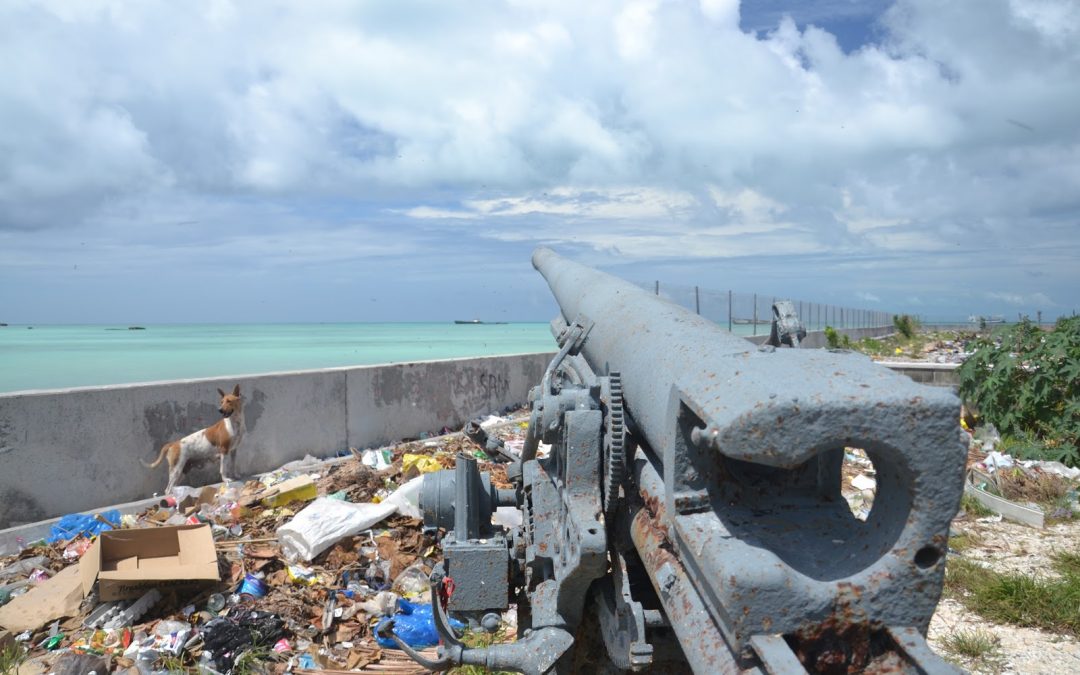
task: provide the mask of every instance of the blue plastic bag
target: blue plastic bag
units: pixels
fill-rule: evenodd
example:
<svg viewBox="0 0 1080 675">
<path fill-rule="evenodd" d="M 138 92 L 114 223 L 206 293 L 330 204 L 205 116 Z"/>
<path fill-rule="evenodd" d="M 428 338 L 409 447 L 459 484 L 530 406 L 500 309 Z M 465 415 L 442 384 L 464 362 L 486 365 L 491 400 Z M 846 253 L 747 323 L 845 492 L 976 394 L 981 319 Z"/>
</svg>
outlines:
<svg viewBox="0 0 1080 675">
<path fill-rule="evenodd" d="M 439 637 L 434 624 L 432 605 L 426 604 L 412 603 L 402 599 L 397 603 L 397 612 L 393 618 L 394 622 L 394 633 L 412 648 L 425 648 L 434 646 L 439 643 Z M 381 628 L 390 618 L 383 618 L 378 623 L 375 631 L 377 643 L 382 647 L 397 649 L 397 645 L 392 639 L 381 637 L 379 633 Z M 464 624 L 454 619 L 450 619 L 451 627 L 459 631 L 465 628 Z"/>
<path fill-rule="evenodd" d="M 102 522 L 91 515 L 81 514 L 67 514 L 51 527 L 50 534 L 45 540 L 51 544 L 59 541 L 72 539 L 81 536 L 96 536 L 103 530 L 120 528 L 120 512 L 114 509 L 100 514 L 103 518 L 111 523 L 111 527 Z"/>
</svg>

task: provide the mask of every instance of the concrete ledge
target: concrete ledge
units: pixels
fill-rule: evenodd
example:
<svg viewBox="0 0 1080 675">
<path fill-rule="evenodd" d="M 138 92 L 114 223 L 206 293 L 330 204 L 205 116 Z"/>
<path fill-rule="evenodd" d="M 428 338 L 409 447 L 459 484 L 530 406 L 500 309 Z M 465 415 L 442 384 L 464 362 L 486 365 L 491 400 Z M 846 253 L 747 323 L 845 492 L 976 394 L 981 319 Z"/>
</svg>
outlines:
<svg viewBox="0 0 1080 675">
<path fill-rule="evenodd" d="M 873 338 L 884 337 L 895 333 L 895 328 L 891 326 L 885 327 L 840 329 L 836 331 L 856 341 L 868 337 Z M 827 342 L 824 331 L 814 331 L 808 333 L 800 344 L 801 348 L 823 348 L 827 346 Z M 764 335 L 746 336 L 746 340 L 759 345 L 763 344 L 769 339 L 769 330 Z"/>
<path fill-rule="evenodd" d="M 270 470 L 307 454 L 325 458 L 352 447 L 374 447 L 448 427 L 457 428 L 473 416 L 526 402 L 528 390 L 539 382 L 552 354 L 539 353 L 385 365 L 46 391 L 21 392 L 0 395 L 0 528 L 124 502 L 134 502 L 164 489 L 167 468 L 145 469 L 138 460 L 152 461 L 163 444 L 217 421 L 217 388 L 230 389 L 238 382 L 247 399 L 245 414 L 247 434 L 237 454 L 237 473 L 247 475 Z M 190 470 L 182 481 L 193 486 L 219 481 L 216 465 Z"/>
<path fill-rule="evenodd" d="M 930 363 L 878 361 L 879 363 L 897 372 L 907 375 L 916 382 L 938 386 L 958 387 L 960 382 L 958 370 L 961 364 L 950 363 L 944 364 Z"/>
</svg>

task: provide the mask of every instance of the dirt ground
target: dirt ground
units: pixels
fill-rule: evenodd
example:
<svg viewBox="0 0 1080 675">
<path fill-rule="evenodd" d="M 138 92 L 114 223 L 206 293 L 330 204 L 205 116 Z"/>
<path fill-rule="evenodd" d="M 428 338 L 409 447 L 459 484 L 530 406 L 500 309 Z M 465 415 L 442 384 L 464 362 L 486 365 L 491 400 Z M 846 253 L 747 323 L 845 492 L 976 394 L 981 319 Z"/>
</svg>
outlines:
<svg viewBox="0 0 1080 675">
<path fill-rule="evenodd" d="M 940 603 L 929 629 L 929 642 L 938 653 L 948 654 L 945 644 L 951 634 L 977 630 L 992 634 L 998 647 L 990 657 L 974 661 L 950 657 L 972 673 L 1017 674 L 1080 674 L 1080 640 L 1068 635 L 1056 634 L 1041 630 L 993 623 L 968 610 L 957 600 L 946 597 Z M 1016 572 L 1041 576 L 1055 575 L 1050 563 L 1053 552 L 1076 551 L 1080 545 L 1080 522 L 1074 521 L 1055 524 L 1039 530 L 1006 521 L 993 522 L 993 518 L 962 517 L 953 522 L 952 535 L 968 534 L 975 544 L 959 553 L 952 553 L 983 564 L 998 572 Z"/>
</svg>

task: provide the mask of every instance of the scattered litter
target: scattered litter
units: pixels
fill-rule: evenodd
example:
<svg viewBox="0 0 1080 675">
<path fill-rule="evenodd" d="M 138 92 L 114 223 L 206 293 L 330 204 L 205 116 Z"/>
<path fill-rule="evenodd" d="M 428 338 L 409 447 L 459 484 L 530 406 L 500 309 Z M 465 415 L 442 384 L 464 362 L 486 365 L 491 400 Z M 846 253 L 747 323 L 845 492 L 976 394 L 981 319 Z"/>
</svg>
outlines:
<svg viewBox="0 0 1080 675">
<path fill-rule="evenodd" d="M 1005 469 L 1015 466 L 1015 460 L 1012 456 L 996 451 L 990 451 L 982 462 L 987 471 L 991 473 L 999 469 Z"/>
<path fill-rule="evenodd" d="M 384 470 L 390 467 L 392 463 L 392 452 L 388 449 L 368 449 L 363 451 L 362 456 L 362 463 L 378 471 Z"/>
<path fill-rule="evenodd" d="M 851 485 L 858 490 L 872 490 L 876 488 L 876 481 L 875 479 L 864 474 L 860 474 L 851 479 Z"/>
<path fill-rule="evenodd" d="M 419 672 L 419 668 L 400 652 L 380 645 L 374 633 L 378 619 L 394 618 L 397 632 L 419 648 L 436 642 L 431 616 L 429 571 L 442 557 L 433 537 L 420 528 L 419 495 L 425 472 L 453 468 L 458 452 L 477 456 L 496 487 L 509 488 L 505 465 L 489 462 L 498 454 L 520 455 L 527 424 L 491 415 L 480 422 L 499 451 L 484 452 L 460 433 L 347 455 L 327 463 L 310 455 L 254 480 L 225 487 L 177 487 L 140 513 L 73 514 L 58 521 L 51 541 L 22 546 L 20 554 L 0 558 L 0 631 L 0 637 L 26 646 L 30 653 L 21 675 L 121 672 L 166 675 L 178 660 L 202 674 L 221 675 L 252 666 L 256 672 Z M 491 521 L 506 528 L 521 526 L 520 510 L 500 506 Z"/>
<path fill-rule="evenodd" d="M 0 582 L 20 575 L 27 575 L 31 573 L 35 570 L 41 568 L 47 564 L 47 558 L 44 556 L 36 556 L 29 558 L 17 561 L 0 569 Z"/>
<path fill-rule="evenodd" d="M 259 611 L 240 611 L 235 615 L 213 619 L 202 628 L 204 653 L 217 669 L 226 672 L 231 670 L 236 658 L 247 649 L 259 647 L 270 647 L 283 637 L 285 625 L 281 618 L 271 613 Z"/>
</svg>

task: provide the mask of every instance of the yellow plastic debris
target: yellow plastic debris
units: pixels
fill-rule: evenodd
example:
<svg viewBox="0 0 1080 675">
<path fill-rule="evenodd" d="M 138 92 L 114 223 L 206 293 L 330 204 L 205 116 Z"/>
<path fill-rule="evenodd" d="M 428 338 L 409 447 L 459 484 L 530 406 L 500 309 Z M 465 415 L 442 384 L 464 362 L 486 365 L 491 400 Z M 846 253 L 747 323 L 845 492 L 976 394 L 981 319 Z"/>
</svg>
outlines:
<svg viewBox="0 0 1080 675">
<path fill-rule="evenodd" d="M 302 476 L 273 485 L 262 500 L 263 505 L 271 508 L 288 504 L 294 501 L 311 501 L 317 497 L 317 485 L 310 476 Z"/>
<path fill-rule="evenodd" d="M 436 458 L 428 455 L 410 454 L 403 454 L 402 461 L 402 471 L 407 474 L 414 468 L 421 473 L 427 473 L 441 470 L 443 467 Z"/>
</svg>

